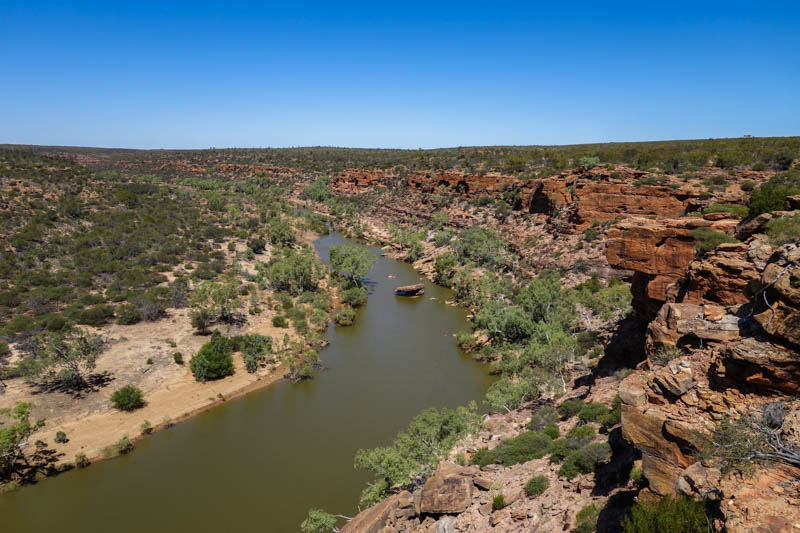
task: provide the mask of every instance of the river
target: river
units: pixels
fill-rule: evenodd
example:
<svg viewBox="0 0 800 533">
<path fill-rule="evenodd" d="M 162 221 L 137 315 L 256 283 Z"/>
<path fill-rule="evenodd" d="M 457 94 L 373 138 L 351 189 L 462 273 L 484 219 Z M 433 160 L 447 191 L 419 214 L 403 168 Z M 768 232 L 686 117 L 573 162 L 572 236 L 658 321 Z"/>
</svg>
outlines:
<svg viewBox="0 0 800 533">
<path fill-rule="evenodd" d="M 326 368 L 311 380 L 294 384 L 285 381 L 230 401 L 139 442 L 131 454 L 76 470 L 0 497 L 0 526 L 7 532 L 119 533 L 136 532 L 296 532 L 310 506 L 334 512 L 354 516 L 360 492 L 371 475 L 353 468 L 355 449 L 384 445 L 420 411 L 428 407 L 457 406 L 481 399 L 491 380 L 486 368 L 459 351 L 452 334 L 469 326 L 464 309 L 443 304 L 452 293 L 425 280 L 425 296 L 411 299 L 393 295 L 394 286 L 416 283 L 420 276 L 407 264 L 380 256 L 368 275 L 370 291 L 367 305 L 358 311 L 354 327 L 328 327 L 329 346 L 320 354 Z M 320 257 L 327 263 L 330 245 L 351 242 L 334 233 L 314 242 Z"/>
</svg>

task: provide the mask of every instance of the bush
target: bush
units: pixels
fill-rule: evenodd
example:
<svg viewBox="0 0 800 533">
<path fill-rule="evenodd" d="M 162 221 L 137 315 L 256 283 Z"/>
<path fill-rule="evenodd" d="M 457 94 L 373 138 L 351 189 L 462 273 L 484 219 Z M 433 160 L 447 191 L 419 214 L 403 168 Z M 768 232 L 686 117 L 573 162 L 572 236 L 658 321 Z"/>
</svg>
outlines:
<svg viewBox="0 0 800 533">
<path fill-rule="evenodd" d="M 608 414 L 609 410 L 603 404 L 596 402 L 591 402 L 583 406 L 578 413 L 579 420 L 584 423 L 595 422 L 601 417 Z"/>
<path fill-rule="evenodd" d="M 125 303 L 117 308 L 117 324 L 124 325 L 131 325 L 140 322 L 141 319 L 138 307 L 130 303 Z"/>
<path fill-rule="evenodd" d="M 267 243 L 265 239 L 259 238 L 253 238 L 248 241 L 247 246 L 256 254 L 260 254 L 264 252 L 266 248 Z"/>
<path fill-rule="evenodd" d="M 222 336 L 219 332 L 215 331 L 212 335 L 211 340 L 202 346 L 198 352 L 190 361 L 190 368 L 197 381 L 204 382 L 211 380 L 221 379 L 234 373 L 233 360 L 230 352 L 232 348 L 230 341 Z"/>
<path fill-rule="evenodd" d="M 560 435 L 560 431 L 558 425 L 554 423 L 551 423 L 544 427 L 541 431 L 551 439 L 557 439 Z"/>
<path fill-rule="evenodd" d="M 283 328 L 287 328 L 288 327 L 288 323 L 285 317 L 279 315 L 272 318 L 272 325 L 275 327 Z"/>
<path fill-rule="evenodd" d="M 103 449 L 103 455 L 106 457 L 112 457 L 116 455 L 126 454 L 133 450 L 134 446 L 128 435 L 123 435 L 118 442 Z"/>
<path fill-rule="evenodd" d="M 529 479 L 525 485 L 524 490 L 527 496 L 532 497 L 536 497 L 544 493 L 547 489 L 549 485 L 549 481 L 547 477 L 540 475 L 539 476 L 535 476 Z"/>
<path fill-rule="evenodd" d="M 570 399 L 565 401 L 557 407 L 557 413 L 565 420 L 573 417 L 578 414 L 585 404 L 582 400 L 578 399 Z"/>
<path fill-rule="evenodd" d="M 707 533 L 709 529 L 709 523 L 703 502 L 684 497 L 667 496 L 658 501 L 636 503 L 632 508 L 630 515 L 623 520 L 622 525 L 624 533 Z"/>
<path fill-rule="evenodd" d="M 127 385 L 114 392 L 111 397 L 111 401 L 115 408 L 126 411 L 132 411 L 144 406 L 143 394 L 141 390 L 133 385 Z"/>
<path fill-rule="evenodd" d="M 585 474 L 593 472 L 597 464 L 607 461 L 611 455 L 611 446 L 606 442 L 600 442 L 596 443 L 591 443 L 578 450 L 574 451 L 567 455 L 559 471 L 559 475 L 571 480 L 578 475 Z"/>
<path fill-rule="evenodd" d="M 720 245 L 726 243 L 738 243 L 738 240 L 724 233 L 713 230 L 705 227 L 701 227 L 692 231 L 692 236 L 696 239 L 695 247 L 702 253 L 706 253 L 715 249 Z"/>
<path fill-rule="evenodd" d="M 789 217 L 780 217 L 770 220 L 766 225 L 766 232 L 770 241 L 774 245 L 779 246 L 784 244 L 800 242 L 800 215 L 796 215 Z"/>
<path fill-rule="evenodd" d="M 84 468 L 89 466 L 90 465 L 90 461 L 89 461 L 87 456 L 83 453 L 79 453 L 75 455 L 75 464 L 77 468 Z"/>
<path fill-rule="evenodd" d="M 10 353 L 10 348 L 7 342 L 3 341 L 0 341 L 0 358 L 7 357 Z"/>
<path fill-rule="evenodd" d="M 184 360 L 181 352 L 174 352 L 173 357 L 175 363 L 179 365 L 183 365 L 184 364 Z"/>
<path fill-rule="evenodd" d="M 746 180 L 740 183 L 740 188 L 744 191 L 746 192 L 750 192 L 754 190 L 756 186 L 756 182 L 750 180 Z"/>
<path fill-rule="evenodd" d="M 55 436 L 54 441 L 57 443 L 67 443 L 69 439 L 67 437 L 66 433 L 63 431 L 58 431 Z"/>
<path fill-rule="evenodd" d="M 503 441 L 498 447 L 493 450 L 495 462 L 501 463 L 506 466 L 525 462 L 543 457 L 546 454 L 551 442 L 551 438 L 543 432 L 537 432 L 527 431 L 511 439 Z"/>
<path fill-rule="evenodd" d="M 779 184 L 766 183 L 751 192 L 749 203 L 749 212 L 753 215 L 775 211 L 785 210 L 786 198 L 796 193 L 797 195 L 798 190 L 792 186 Z"/>
<path fill-rule="evenodd" d="M 492 503 L 492 507 L 494 510 L 498 510 L 503 509 L 507 505 L 504 498 L 503 494 L 498 494 L 493 497 Z"/>
<path fill-rule="evenodd" d="M 366 303 L 367 299 L 367 290 L 363 287 L 354 287 L 341 292 L 340 298 L 343 303 L 356 309 Z"/>
<path fill-rule="evenodd" d="M 545 406 L 540 408 L 532 414 L 531 419 L 528 424 L 527 428 L 534 431 L 543 429 L 547 426 L 555 423 L 558 421 L 559 417 L 558 413 L 555 407 L 551 406 Z"/>
<path fill-rule="evenodd" d="M 658 349 L 649 359 L 650 363 L 654 366 L 663 366 L 673 359 L 678 358 L 684 355 L 684 353 L 679 347 L 670 347 L 666 346 Z"/>
<path fill-rule="evenodd" d="M 746 206 L 738 204 L 712 204 L 704 209 L 703 212 L 705 214 L 718 213 L 728 213 L 737 215 L 745 218 L 748 214 L 748 209 Z"/>
<path fill-rule="evenodd" d="M 351 326 L 354 322 L 356 314 L 351 308 L 345 308 L 340 311 L 334 316 L 334 320 L 338 326 Z"/>
<path fill-rule="evenodd" d="M 600 508 L 593 503 L 582 508 L 576 515 L 576 522 L 575 533 L 590 533 L 595 532 L 600 512 Z"/>
<path fill-rule="evenodd" d="M 480 467 L 495 463 L 495 456 L 492 450 L 490 450 L 487 448 L 481 448 L 476 451 L 472 456 L 470 461 L 472 465 L 476 465 Z"/>
<path fill-rule="evenodd" d="M 90 307 L 79 312 L 76 317 L 78 324 L 84 325 L 97 326 L 104 324 L 110 319 L 114 317 L 114 307 L 106 304 L 101 304 Z"/>
<path fill-rule="evenodd" d="M 207 331 L 212 322 L 212 317 L 210 311 L 207 309 L 203 308 L 198 310 L 191 313 L 191 324 L 198 332 L 203 333 Z"/>
</svg>

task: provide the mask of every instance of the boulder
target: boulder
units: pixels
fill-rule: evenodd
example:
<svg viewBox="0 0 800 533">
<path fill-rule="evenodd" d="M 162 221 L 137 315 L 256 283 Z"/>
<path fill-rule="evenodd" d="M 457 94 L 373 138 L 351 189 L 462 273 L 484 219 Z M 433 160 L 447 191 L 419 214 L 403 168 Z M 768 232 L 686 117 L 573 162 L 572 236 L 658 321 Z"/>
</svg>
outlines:
<svg viewBox="0 0 800 533">
<path fill-rule="evenodd" d="M 675 397 L 679 397 L 686 393 L 694 384 L 693 371 L 689 368 L 683 368 L 682 366 L 678 372 L 674 372 L 668 367 L 663 367 L 655 377 L 655 381 L 661 388 L 665 392 Z"/>
<path fill-rule="evenodd" d="M 358 514 L 340 530 L 340 533 L 377 533 L 386 525 L 388 520 L 392 517 L 397 506 L 397 494 L 384 500 Z"/>
<path fill-rule="evenodd" d="M 721 471 L 712 467 L 707 467 L 698 461 L 685 469 L 678 478 L 676 485 L 676 491 L 682 495 L 698 497 L 705 500 L 718 500 L 721 496 L 720 486 L 721 478 Z"/>
<path fill-rule="evenodd" d="M 420 494 L 420 512 L 427 514 L 458 514 L 465 511 L 472 504 L 472 480 L 460 474 L 451 474 L 443 472 L 438 472 L 426 481 Z"/>
<path fill-rule="evenodd" d="M 618 393 L 621 401 L 627 405 L 636 406 L 640 406 L 647 402 L 647 395 L 640 375 L 634 373 L 621 381 L 618 389 Z"/>
<path fill-rule="evenodd" d="M 756 313 L 754 317 L 765 331 L 784 341 L 800 346 L 800 244 L 790 244 L 784 246 L 771 257 L 763 272 L 760 280 L 761 288 L 755 299 Z"/>
<path fill-rule="evenodd" d="M 800 394 L 800 359 L 797 355 L 778 345 L 759 341 L 752 338 L 746 338 L 739 342 L 727 345 L 723 351 L 721 360 L 716 369 L 717 373 L 734 380 L 743 385 L 749 385 L 757 390 L 768 391 L 776 391 L 794 395 Z"/>
<path fill-rule="evenodd" d="M 397 287 L 395 290 L 395 295 L 406 296 L 414 296 L 419 295 L 424 293 L 425 286 L 421 283 L 417 284 Z"/>
</svg>

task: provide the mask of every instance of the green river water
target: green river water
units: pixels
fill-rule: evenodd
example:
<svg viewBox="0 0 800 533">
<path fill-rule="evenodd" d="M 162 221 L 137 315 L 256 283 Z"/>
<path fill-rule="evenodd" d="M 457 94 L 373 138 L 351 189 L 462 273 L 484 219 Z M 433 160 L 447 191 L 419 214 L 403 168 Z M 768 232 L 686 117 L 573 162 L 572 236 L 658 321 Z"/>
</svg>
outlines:
<svg viewBox="0 0 800 533">
<path fill-rule="evenodd" d="M 424 298 L 404 298 L 393 295 L 394 287 L 418 282 L 419 277 L 409 265 L 381 257 L 369 274 L 370 292 L 368 304 L 358 312 L 355 325 L 349 328 L 329 327 L 329 346 L 320 354 L 326 368 L 312 380 L 296 384 L 283 381 L 264 389 L 230 401 L 139 442 L 132 454 L 76 470 L 0 497 L 0 532 L 116 532 L 295 532 L 311 506 L 351 516 L 356 513 L 359 494 L 370 474 L 352 468 L 355 449 L 387 444 L 422 408 L 462 405 L 481 398 L 491 381 L 486 366 L 475 362 L 458 350 L 452 333 L 468 327 L 465 310 L 443 304 L 452 293 L 427 281 Z M 316 249 L 326 263 L 330 245 L 349 242 L 334 233 L 315 242 Z"/>
</svg>

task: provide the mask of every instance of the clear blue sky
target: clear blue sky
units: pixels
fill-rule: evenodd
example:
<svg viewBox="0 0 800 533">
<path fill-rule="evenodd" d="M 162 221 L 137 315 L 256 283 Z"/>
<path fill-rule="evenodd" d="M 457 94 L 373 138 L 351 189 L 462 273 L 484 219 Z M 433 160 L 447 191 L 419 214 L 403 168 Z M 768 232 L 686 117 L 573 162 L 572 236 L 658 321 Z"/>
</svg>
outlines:
<svg viewBox="0 0 800 533">
<path fill-rule="evenodd" d="M 206 3 L 98 3 L 0 2 L 0 142 L 150 148 L 181 148 L 325 145 L 371 147 L 426 147 L 502 144 L 542 144 L 739 136 L 800 135 L 800 2 L 694 2 L 493 2 L 311 3 L 286 1 L 276 4 Z"/>
</svg>

